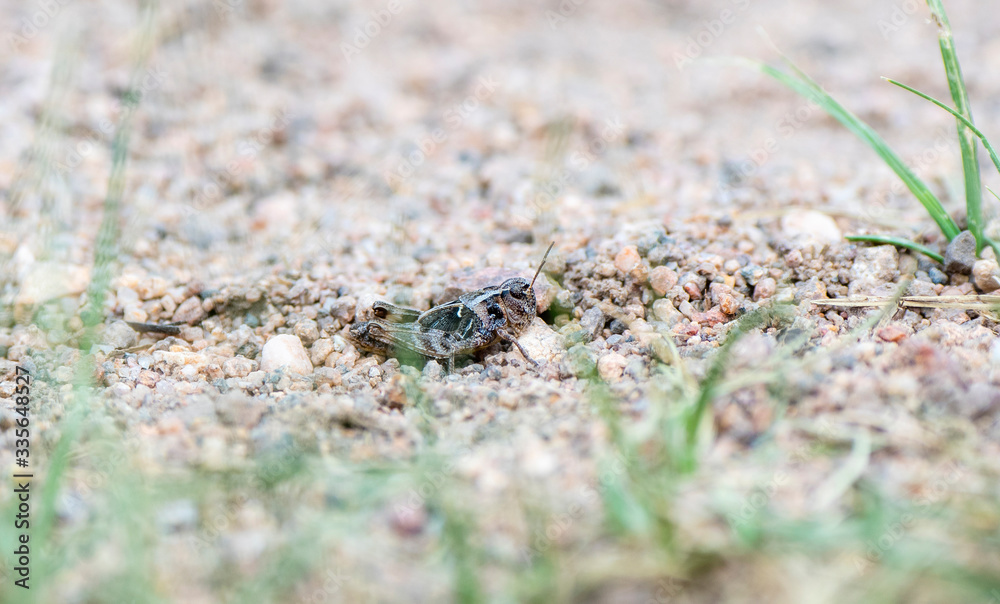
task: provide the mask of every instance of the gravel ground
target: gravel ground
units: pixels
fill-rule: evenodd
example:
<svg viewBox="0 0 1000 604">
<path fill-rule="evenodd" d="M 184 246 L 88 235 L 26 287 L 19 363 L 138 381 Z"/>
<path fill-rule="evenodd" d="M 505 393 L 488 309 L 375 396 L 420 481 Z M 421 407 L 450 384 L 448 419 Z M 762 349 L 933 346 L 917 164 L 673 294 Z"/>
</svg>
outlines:
<svg viewBox="0 0 1000 604">
<path fill-rule="evenodd" d="M 954 244 L 944 266 L 890 246 L 858 247 L 843 235 L 876 232 L 912 237 L 944 254 L 946 241 L 870 151 L 820 111 L 756 72 L 705 56 L 774 58 L 756 26 L 890 141 L 961 220 L 961 161 L 948 115 L 878 80 L 884 74 L 947 99 L 933 28 L 917 3 L 664 2 L 650 3 L 338 3 L 222 0 L 215 3 L 177 2 L 159 7 L 132 128 L 114 275 L 92 360 L 97 387 L 90 398 L 75 390 L 84 304 L 112 158 L 111 142 L 135 59 L 135 6 L 99 1 L 61 5 L 0 64 L 0 252 L 3 258 L 0 396 L 13 397 L 17 364 L 34 373 L 32 450 L 42 477 L 61 437 L 77 438 L 56 502 L 56 545 L 72 552 L 39 578 L 43 601 L 121 601 L 99 591 L 109 578 L 126 577 L 118 594 L 136 601 L 478 601 L 536 601 L 631 602 L 854 601 L 875 575 L 906 601 L 943 601 L 964 593 L 889 564 L 889 551 L 918 554 L 920 543 L 896 549 L 896 529 L 947 542 L 940 560 L 985 577 L 974 596 L 985 602 L 999 575 L 1000 331 L 995 313 L 964 308 L 906 309 L 879 318 L 877 309 L 828 307 L 814 301 L 860 296 L 987 294 L 1000 286 L 1000 268 Z M 422 310 L 514 275 L 531 278 L 549 241 L 555 245 L 535 288 L 539 316 L 519 338 L 539 368 L 505 343 L 460 360 L 452 375 L 438 361 L 416 366 L 357 350 L 348 331 L 379 300 Z M 673 534 L 665 554 L 648 543 L 651 531 L 617 513 L 616 487 L 670 450 L 673 436 L 652 433 L 692 395 L 741 319 L 769 309 L 785 309 L 734 344 L 702 427 L 697 470 L 650 498 L 668 508 Z M 978 125 L 986 134 L 1000 132 L 1000 27 L 969 0 L 948 2 Z M 881 516 L 868 539 L 816 553 L 778 529 L 821 519 L 835 527 L 875 500 L 915 516 Z M 0 31 L 19 31 L 44 5 L 4 3 Z M 0 467 L 13 467 L 16 414 L 0 409 Z M 176 333 L 139 333 L 126 322 L 177 325 Z M 118 505 L 144 510 L 128 520 L 101 516 Z M 138 546 L 113 527 L 137 528 Z M 4 580 L 3 600 L 24 596 Z M 899 576 L 922 586 L 918 593 L 899 587 Z M 988 229 L 1000 236 L 993 198 Z"/>
</svg>

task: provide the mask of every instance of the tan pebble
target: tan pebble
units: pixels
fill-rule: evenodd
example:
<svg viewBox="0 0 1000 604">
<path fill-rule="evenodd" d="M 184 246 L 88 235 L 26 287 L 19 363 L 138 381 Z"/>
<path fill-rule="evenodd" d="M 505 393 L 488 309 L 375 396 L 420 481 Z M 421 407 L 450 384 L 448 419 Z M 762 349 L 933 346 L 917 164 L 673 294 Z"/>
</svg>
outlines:
<svg viewBox="0 0 1000 604">
<path fill-rule="evenodd" d="M 334 387 L 342 385 L 342 375 L 340 371 L 332 367 L 319 367 L 314 372 L 314 379 L 317 385 L 321 385 L 326 384 Z"/>
<path fill-rule="evenodd" d="M 653 269 L 649 275 L 649 282 L 655 293 L 660 296 L 664 295 L 677 284 L 679 277 L 675 271 L 665 266 L 660 266 Z"/>
<path fill-rule="evenodd" d="M 727 315 L 731 316 L 737 314 L 741 306 L 735 295 L 724 293 L 719 295 L 718 301 L 721 311 Z"/>
<path fill-rule="evenodd" d="M 284 334 L 271 337 L 264 345 L 261 352 L 261 370 L 267 372 L 275 371 L 283 367 L 289 372 L 304 375 L 312 373 L 313 367 L 308 354 L 300 339 L 292 334 Z"/>
<path fill-rule="evenodd" d="M 793 211 L 781 217 L 781 227 L 787 236 L 795 238 L 800 238 L 824 244 L 834 244 L 839 242 L 842 236 L 841 232 L 835 221 L 828 215 L 813 210 Z"/>
<path fill-rule="evenodd" d="M 206 366 L 204 371 L 207 377 L 211 380 L 215 380 L 222 379 L 224 376 L 223 370 L 221 368 L 218 364 L 213 363 Z"/>
<path fill-rule="evenodd" d="M 674 329 L 674 333 L 678 335 L 685 336 L 692 336 L 697 334 L 700 330 L 700 325 L 696 323 L 687 323 L 685 324 L 677 324 Z"/>
<path fill-rule="evenodd" d="M 993 292 L 1000 289 L 1000 267 L 995 260 L 989 259 L 981 259 L 974 263 L 972 272 L 975 285 L 980 290 L 986 293 Z"/>
<path fill-rule="evenodd" d="M 635 318 L 641 319 L 645 319 L 645 307 L 640 303 L 632 303 L 625 306 L 624 310 L 627 315 L 630 315 Z"/>
<path fill-rule="evenodd" d="M 147 321 L 148 315 L 146 311 L 139 307 L 134 305 L 128 305 L 123 312 L 123 320 L 129 322 L 143 323 Z"/>
<path fill-rule="evenodd" d="M 137 378 L 137 383 L 150 388 L 154 388 L 156 383 L 160 380 L 160 376 L 157 372 L 149 370 L 141 370 Z"/>
<path fill-rule="evenodd" d="M 174 312 L 172 317 L 174 322 L 185 323 L 192 325 L 203 319 L 207 314 L 202 305 L 202 302 L 198 296 L 192 296 L 183 301 Z"/>
<path fill-rule="evenodd" d="M 690 297 L 691 299 L 698 300 L 702 298 L 702 293 L 696 282 L 690 281 L 684 284 L 683 289 Z"/>
<path fill-rule="evenodd" d="M 315 341 L 310 348 L 310 359 L 314 366 L 319 366 L 323 365 L 329 355 L 333 352 L 334 348 L 332 340 L 328 338 L 323 338 Z"/>
<path fill-rule="evenodd" d="M 610 352 L 600 357 L 598 361 L 598 371 L 601 377 L 606 381 L 616 381 L 620 380 L 627 364 L 627 361 L 623 355 L 615 352 Z"/>
<path fill-rule="evenodd" d="M 236 356 L 223 362 L 222 368 L 224 373 L 227 377 L 236 377 L 240 378 L 248 376 L 254 369 L 255 362 L 242 356 Z"/>
<path fill-rule="evenodd" d="M 565 348 L 563 337 L 549 326 L 540 318 L 536 317 L 520 336 L 518 340 L 529 355 L 537 362 L 550 362 L 564 354 Z"/>
<path fill-rule="evenodd" d="M 166 280 L 160 277 L 152 277 L 140 281 L 137 287 L 139 297 L 144 300 L 148 300 L 161 297 L 165 295 L 167 290 L 167 284 Z"/>
<path fill-rule="evenodd" d="M 888 342 L 898 342 L 904 339 L 909 335 L 909 331 L 901 325 L 889 325 L 876 330 L 877 337 L 882 340 Z"/>
<path fill-rule="evenodd" d="M 198 340 L 204 339 L 204 332 L 200 327 L 182 326 L 180 332 L 179 337 L 184 341 L 192 343 Z"/>
<path fill-rule="evenodd" d="M 641 264 L 641 258 L 635 246 L 630 245 L 621 249 L 614 259 L 615 268 L 623 273 L 627 274 L 637 267 Z"/>
<path fill-rule="evenodd" d="M 596 265 L 594 270 L 597 275 L 601 277 L 606 278 L 614 276 L 616 269 L 615 265 L 610 262 L 603 262 Z"/>
<path fill-rule="evenodd" d="M 728 320 L 721 310 L 717 307 L 714 307 L 708 311 L 699 313 L 697 312 L 692 315 L 691 320 L 701 325 L 713 326 L 727 321 Z"/>
<path fill-rule="evenodd" d="M 770 298 L 775 294 L 777 287 L 776 281 L 770 277 L 766 277 L 758 282 L 754 289 L 753 297 L 754 301 Z"/>
<path fill-rule="evenodd" d="M 164 313 L 168 316 L 172 316 L 177 307 L 177 304 L 171 296 L 164 296 L 160 299 L 160 303 L 163 309 Z"/>
<path fill-rule="evenodd" d="M 120 308 L 131 304 L 139 302 L 139 296 L 136 291 L 129 287 L 119 287 L 116 293 L 117 302 Z"/>
<path fill-rule="evenodd" d="M 246 377 L 246 382 L 248 387 L 260 387 L 263 383 L 266 378 L 266 374 L 264 371 L 256 370 L 249 373 Z"/>
<path fill-rule="evenodd" d="M 679 312 L 669 300 L 665 298 L 661 298 L 653 303 L 653 312 L 655 316 L 659 321 L 668 322 L 675 320 L 681 316 Z"/>
<path fill-rule="evenodd" d="M 520 400 L 518 396 L 509 392 L 505 391 L 500 394 L 498 402 L 501 407 L 513 410 L 518 407 Z"/>
<path fill-rule="evenodd" d="M 319 331 L 316 322 L 308 319 L 297 322 L 293 328 L 293 332 L 302 342 L 306 347 L 310 346 L 319 339 Z"/>
</svg>

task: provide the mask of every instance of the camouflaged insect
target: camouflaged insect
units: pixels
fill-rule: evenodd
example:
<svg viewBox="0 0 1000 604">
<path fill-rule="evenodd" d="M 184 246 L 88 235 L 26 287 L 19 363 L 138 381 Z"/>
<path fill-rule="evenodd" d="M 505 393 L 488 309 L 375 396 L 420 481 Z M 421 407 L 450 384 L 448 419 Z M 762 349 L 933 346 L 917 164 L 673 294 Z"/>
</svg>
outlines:
<svg viewBox="0 0 1000 604">
<path fill-rule="evenodd" d="M 526 360 L 537 366 L 537 362 L 531 358 L 515 337 L 533 321 L 537 311 L 533 286 L 552 247 L 551 243 L 531 282 L 523 278 L 511 278 L 498 285 L 463 294 L 457 299 L 434 307 L 424 312 L 400 307 L 384 302 L 375 302 L 372 307 L 374 319 L 354 325 L 350 328 L 351 337 L 361 349 L 388 356 L 415 356 L 427 359 L 447 360 L 449 373 L 453 371 L 455 356 L 472 354 L 501 340 L 510 342 L 517 347 Z"/>
</svg>

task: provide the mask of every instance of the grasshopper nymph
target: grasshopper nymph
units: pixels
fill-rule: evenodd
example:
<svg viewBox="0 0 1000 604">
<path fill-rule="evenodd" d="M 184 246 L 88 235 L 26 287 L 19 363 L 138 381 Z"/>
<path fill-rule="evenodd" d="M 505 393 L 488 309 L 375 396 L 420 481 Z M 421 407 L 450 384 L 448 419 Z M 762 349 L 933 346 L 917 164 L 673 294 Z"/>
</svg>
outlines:
<svg viewBox="0 0 1000 604">
<path fill-rule="evenodd" d="M 489 346 L 501 339 L 510 342 L 517 347 L 526 360 L 537 366 L 537 362 L 529 356 L 515 337 L 530 324 L 536 315 L 537 309 L 533 286 L 554 244 L 550 244 L 531 282 L 519 277 L 505 280 L 502 284 L 463 294 L 457 299 L 434 307 L 424 312 L 395 306 L 385 302 L 375 302 L 372 307 L 374 319 L 353 325 L 350 329 L 351 336 L 360 349 L 389 356 L 409 355 L 427 358 L 447 360 L 449 373 L 454 371 L 455 356 L 470 354 Z"/>
</svg>

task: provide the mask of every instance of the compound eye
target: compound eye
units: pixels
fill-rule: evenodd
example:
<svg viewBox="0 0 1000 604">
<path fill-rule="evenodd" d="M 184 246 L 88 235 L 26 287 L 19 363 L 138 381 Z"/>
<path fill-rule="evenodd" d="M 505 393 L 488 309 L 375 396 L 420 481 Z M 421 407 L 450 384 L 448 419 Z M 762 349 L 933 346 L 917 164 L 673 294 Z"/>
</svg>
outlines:
<svg viewBox="0 0 1000 604">
<path fill-rule="evenodd" d="M 518 283 L 511 286 L 510 290 L 512 295 L 517 298 L 521 299 L 525 298 L 526 294 L 526 289 L 522 284 Z"/>
</svg>

